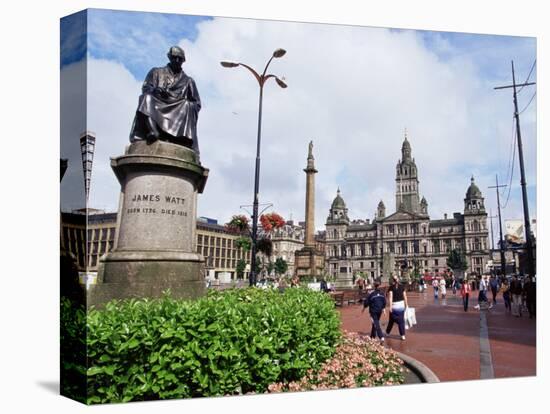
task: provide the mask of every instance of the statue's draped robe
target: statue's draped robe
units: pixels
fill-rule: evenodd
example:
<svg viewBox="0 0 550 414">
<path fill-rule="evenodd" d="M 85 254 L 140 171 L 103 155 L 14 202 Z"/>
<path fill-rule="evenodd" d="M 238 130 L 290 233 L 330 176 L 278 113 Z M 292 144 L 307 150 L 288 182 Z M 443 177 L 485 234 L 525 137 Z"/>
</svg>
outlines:
<svg viewBox="0 0 550 414">
<path fill-rule="evenodd" d="M 175 74 L 168 65 L 164 67 L 150 69 L 142 87 L 142 94 L 139 98 L 138 106 L 130 135 L 130 141 L 143 140 L 149 131 L 145 123 L 144 116 L 149 117 L 155 121 L 161 134 L 161 139 L 191 147 L 199 154 L 197 134 L 197 127 L 198 113 L 201 107 L 200 97 L 197 88 L 193 79 L 185 74 L 183 70 Z M 154 91 L 156 87 L 166 89 L 169 96 L 161 96 Z"/>
</svg>

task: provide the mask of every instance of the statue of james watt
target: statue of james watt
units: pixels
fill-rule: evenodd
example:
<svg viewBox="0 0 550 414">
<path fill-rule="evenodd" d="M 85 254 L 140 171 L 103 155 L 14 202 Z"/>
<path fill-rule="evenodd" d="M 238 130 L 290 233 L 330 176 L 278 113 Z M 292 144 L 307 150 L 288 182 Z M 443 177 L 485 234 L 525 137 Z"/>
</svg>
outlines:
<svg viewBox="0 0 550 414">
<path fill-rule="evenodd" d="M 199 94 L 194 80 L 182 71 L 182 64 L 186 61 L 184 52 L 179 46 L 172 46 L 167 54 L 169 62 L 166 66 L 151 69 L 147 75 L 142 86 L 142 94 L 139 98 L 138 106 L 130 135 L 130 143 L 139 140 L 145 140 L 149 143 L 159 140 L 180 144 L 193 149 L 198 157 L 199 153 L 197 134 L 197 127 L 198 115 L 201 105 Z"/>
</svg>

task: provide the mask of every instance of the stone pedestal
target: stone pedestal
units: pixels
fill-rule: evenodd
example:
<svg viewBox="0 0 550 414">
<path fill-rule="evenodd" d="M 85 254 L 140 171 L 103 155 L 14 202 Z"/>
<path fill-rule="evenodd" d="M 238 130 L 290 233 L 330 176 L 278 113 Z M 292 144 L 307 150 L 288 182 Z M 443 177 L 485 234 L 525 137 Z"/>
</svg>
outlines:
<svg viewBox="0 0 550 414">
<path fill-rule="evenodd" d="M 347 289 L 352 288 L 354 287 L 353 278 L 353 274 L 350 268 L 350 271 L 344 274 L 338 273 L 338 274 L 335 281 L 334 282 L 334 287 L 337 289 Z"/>
<path fill-rule="evenodd" d="M 145 141 L 138 141 L 128 146 L 124 155 L 111 160 L 111 165 L 121 185 L 116 239 L 114 249 L 100 260 L 97 285 L 89 290 L 88 304 L 100 304 L 112 299 L 136 297 L 158 297 L 169 288 L 173 297 L 190 298 L 201 296 L 205 291 L 204 270 L 204 258 L 196 252 L 196 232 L 197 194 L 203 191 L 209 172 L 198 163 L 194 151 L 180 145 L 158 141 L 148 145 Z"/>
<path fill-rule="evenodd" d="M 325 268 L 325 258 L 323 253 L 318 251 L 313 247 L 307 246 L 295 252 L 295 274 L 299 277 L 309 276 L 318 278 L 322 276 Z"/>
</svg>

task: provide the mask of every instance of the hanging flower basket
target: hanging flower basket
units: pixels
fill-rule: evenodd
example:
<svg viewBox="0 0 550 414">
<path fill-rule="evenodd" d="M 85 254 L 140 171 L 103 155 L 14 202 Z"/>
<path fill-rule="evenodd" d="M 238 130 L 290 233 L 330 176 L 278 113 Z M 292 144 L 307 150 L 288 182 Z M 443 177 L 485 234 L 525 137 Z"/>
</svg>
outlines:
<svg viewBox="0 0 550 414">
<path fill-rule="evenodd" d="M 264 214 L 260 216 L 260 220 L 263 230 L 268 233 L 275 229 L 283 227 L 285 225 L 285 221 L 282 216 L 276 213 L 267 213 L 269 214 Z"/>
<path fill-rule="evenodd" d="M 249 230 L 249 218 L 244 215 L 234 215 L 229 222 L 225 224 L 226 230 L 233 233 L 243 233 Z"/>
<path fill-rule="evenodd" d="M 256 246 L 258 251 L 265 254 L 265 255 L 269 257 L 272 255 L 273 249 L 273 244 L 271 240 L 267 238 L 262 238 L 258 240 L 257 239 Z"/>
</svg>

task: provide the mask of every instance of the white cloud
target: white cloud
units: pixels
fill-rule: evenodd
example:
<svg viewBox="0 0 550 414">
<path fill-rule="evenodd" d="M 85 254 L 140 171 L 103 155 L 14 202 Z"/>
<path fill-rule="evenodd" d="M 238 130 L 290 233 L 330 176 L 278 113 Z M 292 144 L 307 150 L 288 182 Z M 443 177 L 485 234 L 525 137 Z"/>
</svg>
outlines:
<svg viewBox="0 0 550 414">
<path fill-rule="evenodd" d="M 303 220 L 307 143 L 313 138 L 317 169 L 316 226 L 322 228 L 337 187 L 341 188 L 352 218 L 372 218 L 379 200 L 383 199 L 390 214 L 394 209 L 395 164 L 399 159 L 404 127 L 408 129 L 413 152 L 419 169 L 421 194 L 427 198 L 432 217 L 463 210 L 463 199 L 472 173 L 487 200 L 491 200 L 487 186 L 493 185 L 495 170 L 487 166 L 503 164 L 501 175 L 505 174 L 511 133 L 511 96 L 493 91 L 493 80 L 484 79 L 474 59 L 465 54 L 443 61 L 411 31 L 396 32 L 385 29 L 231 19 L 217 19 L 200 23 L 196 42 L 181 41 L 188 57 L 184 68 L 197 82 L 204 103 L 198 120 L 202 163 L 211 170 L 204 194 L 199 197 L 199 214 L 217 218 L 223 223 L 244 204 L 252 204 L 259 87 L 253 77 L 242 67 L 230 70 L 220 67 L 219 60 L 243 61 L 260 71 L 274 49 L 284 47 L 288 54 L 272 61 L 270 72 L 286 78 L 289 88 L 282 90 L 271 80 L 265 85 L 261 157 L 260 203 L 273 202 L 275 211 Z M 98 133 L 92 204 L 114 210 L 118 201 L 118 185 L 108 165 L 108 158 L 123 153 L 136 104 L 141 79 L 137 80 L 118 63 L 91 60 L 89 74 L 89 109 L 88 127 Z M 535 184 L 534 138 L 527 138 L 529 145 L 525 155 L 529 162 L 530 184 Z M 525 135 L 534 137 L 534 121 L 529 108 L 522 120 Z M 510 218 L 522 215 L 517 202 L 510 202 Z M 439 48 L 451 48 L 448 44 L 440 42 Z M 165 63 L 154 61 L 150 66 L 159 66 Z"/>
</svg>

